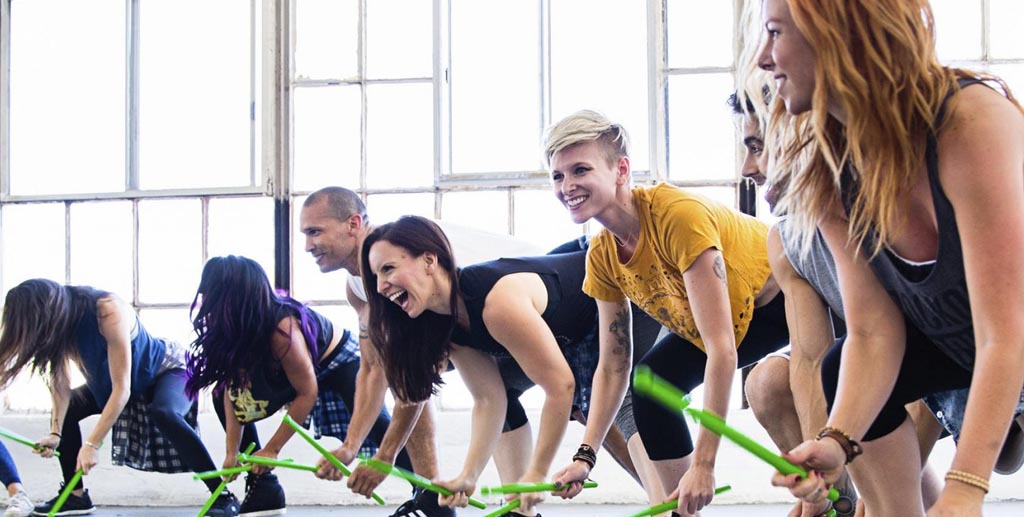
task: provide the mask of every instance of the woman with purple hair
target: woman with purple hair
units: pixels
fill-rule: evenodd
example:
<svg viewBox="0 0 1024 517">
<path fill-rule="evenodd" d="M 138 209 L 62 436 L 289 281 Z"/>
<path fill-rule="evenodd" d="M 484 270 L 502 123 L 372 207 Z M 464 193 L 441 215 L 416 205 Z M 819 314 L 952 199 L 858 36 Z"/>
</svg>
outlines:
<svg viewBox="0 0 1024 517">
<path fill-rule="evenodd" d="M 255 443 L 258 450 L 255 455 L 274 459 L 295 431 L 283 423 L 262 448 L 253 423 L 270 416 L 286 405 L 288 415 L 297 421 L 315 420 L 318 434 L 326 434 L 344 440 L 348 424 L 346 407 L 352 407 L 359 360 L 357 339 L 347 331 L 336 332 L 328 319 L 292 298 L 275 293 L 263 268 L 253 260 L 238 255 L 211 258 L 205 266 L 192 308 L 193 326 L 197 336 L 188 359 L 187 393 L 194 395 L 204 388 L 213 387 L 215 408 L 226 431 L 226 451 L 225 468 L 237 465 L 236 452 L 249 443 Z M 239 515 L 262 516 L 282 514 L 286 509 L 284 493 L 271 469 L 256 465 L 247 478 L 245 498 Z M 383 407 L 369 434 L 369 439 L 380 444 L 391 418 Z M 398 465 L 411 470 L 408 457 L 403 450 L 398 459 Z"/>
</svg>

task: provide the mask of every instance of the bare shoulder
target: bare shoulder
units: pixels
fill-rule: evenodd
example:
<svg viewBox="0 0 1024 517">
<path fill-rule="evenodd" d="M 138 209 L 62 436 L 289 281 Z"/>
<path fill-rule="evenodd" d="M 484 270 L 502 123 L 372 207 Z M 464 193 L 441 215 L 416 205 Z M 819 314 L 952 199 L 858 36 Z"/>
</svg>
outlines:
<svg viewBox="0 0 1024 517">
<path fill-rule="evenodd" d="M 134 308 L 126 301 L 115 294 L 111 293 L 98 299 L 96 303 L 96 309 L 98 320 L 102 322 L 107 321 L 117 321 L 130 319 L 135 313 Z"/>
<path fill-rule="evenodd" d="M 938 139 L 939 176 L 944 190 L 956 206 L 959 201 L 975 198 L 981 201 L 998 190 L 1014 187 L 1024 176 L 1024 115 L 1020 108 L 994 89 L 980 86 L 970 86 L 960 91 L 948 122 L 940 131 Z"/>
</svg>

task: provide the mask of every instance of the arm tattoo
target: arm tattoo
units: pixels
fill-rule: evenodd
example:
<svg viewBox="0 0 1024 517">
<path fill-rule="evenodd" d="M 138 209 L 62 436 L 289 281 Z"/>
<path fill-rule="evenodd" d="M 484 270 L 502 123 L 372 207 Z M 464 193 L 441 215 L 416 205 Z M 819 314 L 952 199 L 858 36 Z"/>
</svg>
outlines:
<svg viewBox="0 0 1024 517">
<path fill-rule="evenodd" d="M 615 342 L 612 352 L 616 357 L 617 366 L 616 371 L 620 373 L 629 369 L 631 365 L 630 351 L 631 347 L 630 325 L 629 324 L 630 310 L 627 308 L 618 312 L 609 326 L 609 330 L 612 335 Z"/>
<path fill-rule="evenodd" d="M 713 268 L 716 275 L 723 283 L 727 283 L 726 275 L 726 271 L 723 257 L 720 254 L 715 257 L 713 264 Z"/>
</svg>

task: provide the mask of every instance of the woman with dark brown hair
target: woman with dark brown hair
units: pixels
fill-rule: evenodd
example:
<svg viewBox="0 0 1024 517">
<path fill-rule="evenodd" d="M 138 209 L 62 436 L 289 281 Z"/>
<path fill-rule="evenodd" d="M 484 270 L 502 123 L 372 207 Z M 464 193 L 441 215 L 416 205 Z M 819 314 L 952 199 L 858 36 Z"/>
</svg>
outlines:
<svg viewBox="0 0 1024 517">
<path fill-rule="evenodd" d="M 43 457 L 52 457 L 57 450 L 61 453 L 60 462 L 65 483 L 80 469 L 86 476 L 97 463 L 97 455 L 108 432 L 113 428 L 113 462 L 142 470 L 166 472 L 207 471 L 216 468 L 195 429 L 195 402 L 185 395 L 185 347 L 149 334 L 130 305 L 112 293 L 85 286 L 65 286 L 44 278 L 24 281 L 7 293 L 3 311 L 0 341 L 0 386 L 7 386 L 26 367 L 48 380 L 53 401 L 50 433 L 39 441 Z M 57 515 L 81 515 L 95 511 L 88 493 L 79 483 Z M 236 516 L 240 505 L 234 495 L 224 489 L 207 515 Z M 83 441 L 79 423 L 82 419 L 99 413 L 99 419 L 89 436 Z M 84 374 L 86 385 L 70 389 L 70 368 L 73 363 Z M 57 497 L 35 509 L 36 514 L 48 514 Z M 217 489 L 220 480 L 205 481 L 211 492 Z"/>
</svg>

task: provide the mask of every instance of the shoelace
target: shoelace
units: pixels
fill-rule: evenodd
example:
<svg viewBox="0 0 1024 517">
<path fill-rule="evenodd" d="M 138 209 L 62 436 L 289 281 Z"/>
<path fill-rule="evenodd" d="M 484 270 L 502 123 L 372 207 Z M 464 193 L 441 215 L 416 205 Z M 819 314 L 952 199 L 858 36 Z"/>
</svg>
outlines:
<svg viewBox="0 0 1024 517">
<path fill-rule="evenodd" d="M 249 502 L 250 497 L 254 489 L 258 482 L 258 476 L 250 475 L 246 476 L 245 485 L 245 496 L 243 500 L 243 505 Z"/>
</svg>

